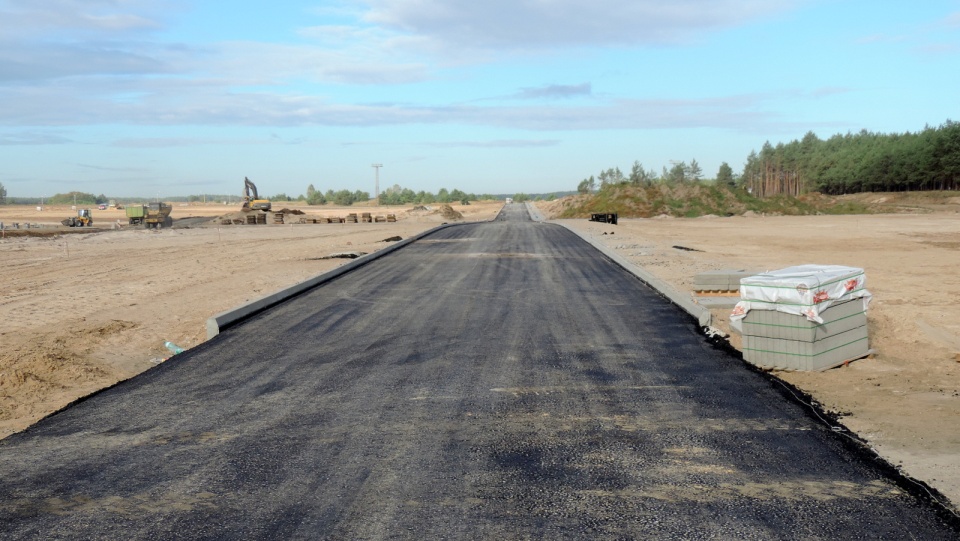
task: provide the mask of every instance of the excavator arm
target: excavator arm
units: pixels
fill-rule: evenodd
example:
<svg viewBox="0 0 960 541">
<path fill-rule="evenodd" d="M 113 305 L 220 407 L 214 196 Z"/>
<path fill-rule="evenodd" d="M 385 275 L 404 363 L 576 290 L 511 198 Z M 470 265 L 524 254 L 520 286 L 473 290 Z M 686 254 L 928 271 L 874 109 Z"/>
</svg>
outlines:
<svg viewBox="0 0 960 541">
<path fill-rule="evenodd" d="M 259 199 L 257 189 L 254 183 L 246 177 L 244 180 L 245 184 L 245 193 L 248 200 L 254 200 Z"/>
</svg>

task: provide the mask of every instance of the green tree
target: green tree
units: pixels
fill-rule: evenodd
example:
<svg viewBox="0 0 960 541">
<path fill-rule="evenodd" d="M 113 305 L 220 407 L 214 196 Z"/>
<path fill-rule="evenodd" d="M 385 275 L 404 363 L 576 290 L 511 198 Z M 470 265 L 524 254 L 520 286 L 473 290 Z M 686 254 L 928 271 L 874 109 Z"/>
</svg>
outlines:
<svg viewBox="0 0 960 541">
<path fill-rule="evenodd" d="M 7 193 L 6 189 L 2 183 L 0 183 L 0 204 L 6 204 L 6 199 Z"/>
<path fill-rule="evenodd" d="M 353 204 L 355 200 L 353 192 L 344 189 L 333 192 L 332 189 L 327 199 L 337 205 L 344 206 L 349 206 Z"/>
<path fill-rule="evenodd" d="M 693 159 L 687 168 L 686 173 L 689 179 L 695 182 L 699 181 L 703 177 L 703 172 L 701 167 L 695 159 Z"/>
<path fill-rule="evenodd" d="M 687 177 L 687 173 L 689 168 L 685 162 L 680 162 L 675 164 L 669 171 L 667 175 L 668 180 L 678 183 L 682 183 L 686 181 Z"/>
<path fill-rule="evenodd" d="M 323 192 L 316 190 L 313 184 L 309 184 L 307 188 L 306 193 L 306 203 L 309 205 L 324 205 L 327 201 L 327 197 L 324 196 Z"/>
<path fill-rule="evenodd" d="M 655 175 L 652 171 L 647 172 L 639 161 L 634 161 L 629 177 L 629 183 L 635 186 L 647 185 L 651 184 Z"/>
<path fill-rule="evenodd" d="M 356 190 L 356 191 L 352 193 L 354 202 L 365 202 L 371 199 L 369 192 L 364 191 L 360 190 Z"/>
<path fill-rule="evenodd" d="M 732 187 L 734 186 L 735 182 L 733 170 L 727 162 L 722 162 L 719 168 L 716 179 L 717 184 Z"/>
<path fill-rule="evenodd" d="M 529 196 L 523 193 L 518 193 L 513 196 L 513 198 L 514 202 L 521 203 L 521 202 L 525 202 L 530 200 Z"/>
<path fill-rule="evenodd" d="M 598 179 L 600 182 L 600 188 L 601 190 L 608 186 L 621 184 L 627 182 L 621 170 L 618 168 L 609 168 L 606 170 L 600 172 Z"/>
<path fill-rule="evenodd" d="M 64 194 L 56 194 L 48 199 L 46 203 L 53 205 L 72 205 L 75 203 L 78 205 L 90 205 L 97 204 L 97 197 L 93 194 L 74 191 Z"/>
<path fill-rule="evenodd" d="M 400 202 L 406 204 L 413 203 L 417 201 L 417 194 L 413 190 L 408 188 L 404 188 L 399 194 Z"/>
</svg>

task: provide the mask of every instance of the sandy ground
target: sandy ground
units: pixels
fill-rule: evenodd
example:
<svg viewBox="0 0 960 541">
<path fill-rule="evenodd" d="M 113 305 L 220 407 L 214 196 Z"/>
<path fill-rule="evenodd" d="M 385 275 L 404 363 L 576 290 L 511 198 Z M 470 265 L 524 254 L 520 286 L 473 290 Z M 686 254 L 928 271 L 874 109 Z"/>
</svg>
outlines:
<svg viewBox="0 0 960 541">
<path fill-rule="evenodd" d="M 6 236 L 0 242 L 0 393 L 0 437 L 19 430 L 84 395 L 137 374 L 168 357 L 164 340 L 189 348 L 205 340 L 205 320 L 212 315 L 323 272 L 346 261 L 314 259 L 334 252 L 355 250 L 371 252 L 387 245 L 380 240 L 396 235 L 407 237 L 448 220 L 435 212 L 396 207 L 381 211 L 397 213 L 398 223 L 241 226 L 197 225 L 158 231 L 128 228 L 69 235 L 55 225 L 73 212 L 69 207 L 37 209 L 32 207 L 0 206 L 0 222 L 47 223 L 47 237 Z M 724 269 L 771 270 L 804 263 L 851 265 L 866 268 L 868 289 L 875 295 L 868 315 L 871 346 L 878 354 L 823 373 L 780 372 L 776 375 L 806 391 L 827 408 L 842 414 L 844 423 L 905 472 L 932 485 L 955 502 L 960 502 L 960 291 L 956 265 L 960 258 L 960 216 L 952 206 L 927 214 L 622 220 L 618 227 L 578 220 L 566 221 L 682 291 L 690 291 L 695 273 Z M 236 208 L 213 206 L 174 206 L 174 218 L 222 216 Z M 468 221 L 491 219 L 500 209 L 497 203 L 453 207 Z M 339 216 L 369 208 L 296 207 L 312 216 Z M 95 226 L 107 228 L 123 217 L 123 210 L 93 211 Z M 726 331 L 728 309 L 714 309 L 715 324 Z M 732 345 L 739 347 L 738 336 L 731 335 Z M 675 244 L 701 251 L 677 250 Z"/>
<path fill-rule="evenodd" d="M 866 271 L 868 289 L 874 296 L 868 314 L 870 345 L 877 354 L 822 373 L 776 372 L 777 376 L 811 394 L 825 409 L 841 414 L 841 421 L 871 444 L 879 454 L 911 476 L 923 480 L 956 503 L 960 501 L 960 285 L 960 214 L 953 209 L 926 214 L 849 216 L 763 217 L 625 219 L 615 226 L 579 220 L 564 220 L 681 291 L 691 293 L 695 274 L 709 270 L 738 269 L 763 272 L 801 264 L 831 264 L 861 267 Z M 712 309 L 715 325 L 730 335 L 731 344 L 740 349 L 740 337 L 729 330 L 729 309 Z M 678 250 L 675 244 L 701 251 Z"/>
<path fill-rule="evenodd" d="M 24 230 L 3 232 L 0 248 L 0 438 L 20 430 L 78 398 L 135 375 L 170 356 L 165 340 L 189 349 L 206 339 L 206 318 L 344 264 L 347 259 L 317 259 L 336 252 L 359 251 L 369 253 L 390 245 L 382 240 L 396 235 L 405 238 L 450 220 L 434 210 L 410 212 L 410 207 L 295 207 L 311 217 L 344 216 L 349 213 L 396 214 L 397 223 L 264 225 L 219 225 L 219 220 L 200 226 L 188 217 L 216 217 L 237 212 L 235 206 L 175 206 L 172 216 L 179 220 L 172 229 L 150 230 L 128 226 L 116 229 L 114 223 L 125 220 L 124 210 L 93 211 L 94 229 L 60 227 L 58 221 L 75 213 L 68 207 L 53 207 L 0 206 L 0 222 L 41 225 L 28 231 L 47 236 L 23 236 Z M 503 204 L 491 202 L 466 206 L 454 205 L 466 221 L 490 220 Z"/>
</svg>

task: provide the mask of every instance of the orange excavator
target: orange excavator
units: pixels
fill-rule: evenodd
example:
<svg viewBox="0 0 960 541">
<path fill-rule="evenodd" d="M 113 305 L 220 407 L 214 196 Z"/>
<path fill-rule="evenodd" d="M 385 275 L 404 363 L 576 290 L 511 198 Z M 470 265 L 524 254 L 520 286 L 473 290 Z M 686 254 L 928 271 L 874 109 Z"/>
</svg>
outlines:
<svg viewBox="0 0 960 541">
<path fill-rule="evenodd" d="M 242 207 L 242 210 L 256 210 L 269 211 L 272 206 L 270 199 L 260 199 L 255 184 L 246 177 L 245 178 L 245 195 Z"/>
</svg>

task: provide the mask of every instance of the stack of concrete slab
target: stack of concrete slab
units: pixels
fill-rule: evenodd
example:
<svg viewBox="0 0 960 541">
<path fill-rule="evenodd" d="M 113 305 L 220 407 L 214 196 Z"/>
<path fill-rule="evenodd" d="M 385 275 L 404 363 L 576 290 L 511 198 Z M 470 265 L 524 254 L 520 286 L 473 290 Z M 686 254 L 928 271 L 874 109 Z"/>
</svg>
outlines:
<svg viewBox="0 0 960 541">
<path fill-rule="evenodd" d="M 866 310 L 872 295 L 865 289 L 865 274 L 863 269 L 842 266 L 802 265 L 740 279 L 740 299 L 731 315 L 731 325 L 743 335 L 743 359 L 762 368 L 811 371 L 822 371 L 869 354 Z"/>
<path fill-rule="evenodd" d="M 700 292 L 715 292 L 719 293 L 728 292 L 735 292 L 739 291 L 741 279 L 758 274 L 755 272 L 746 271 L 742 270 L 724 270 L 710 271 L 697 274 L 694 278 L 694 290 Z"/>
<path fill-rule="evenodd" d="M 820 313 L 823 323 L 812 322 L 805 317 L 772 310 L 750 310 L 742 320 L 743 355 L 745 360 L 761 368 L 787 370 L 822 371 L 867 355 L 869 351 L 866 311 L 862 299 L 853 299 L 833 305 Z"/>
</svg>

